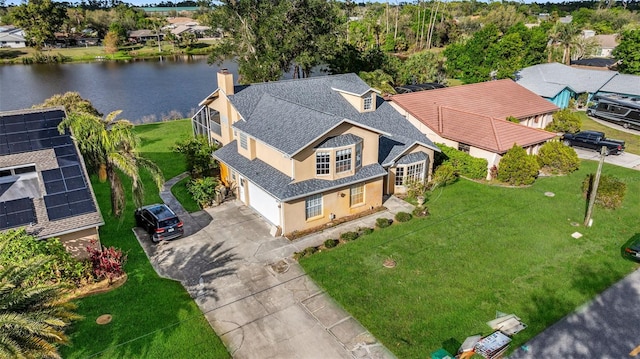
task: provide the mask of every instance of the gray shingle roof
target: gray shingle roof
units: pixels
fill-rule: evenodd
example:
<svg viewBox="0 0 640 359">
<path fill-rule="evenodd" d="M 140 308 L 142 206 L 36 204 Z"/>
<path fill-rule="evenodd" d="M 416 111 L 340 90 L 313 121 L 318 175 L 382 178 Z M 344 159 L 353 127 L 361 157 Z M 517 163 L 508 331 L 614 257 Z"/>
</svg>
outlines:
<svg viewBox="0 0 640 359">
<path fill-rule="evenodd" d="M 346 146 L 355 144 L 362 140 L 362 138 L 358 136 L 351 134 L 346 134 L 337 136 L 328 139 L 315 148 L 334 148 Z"/>
<path fill-rule="evenodd" d="M 415 163 L 421 161 L 427 160 L 429 156 L 424 152 L 420 151 L 420 152 L 411 153 L 400 158 L 397 162 L 397 164 L 404 165 Z"/>
<path fill-rule="evenodd" d="M 384 176 L 388 173 L 380 164 L 374 164 L 362 167 L 358 170 L 354 176 L 347 177 L 336 180 L 326 180 L 314 179 L 298 182 L 293 182 L 291 178 L 262 161 L 258 159 L 250 160 L 241 155 L 237 151 L 237 141 L 234 141 L 213 153 L 214 157 L 223 162 L 244 176 L 248 178 L 258 186 L 280 201 L 287 201 L 317 193 L 334 188 L 357 183 L 367 180 Z"/>
<path fill-rule="evenodd" d="M 604 91 L 640 95 L 640 77 L 631 75 L 621 75 L 613 71 L 607 71 L 576 68 L 557 63 L 535 65 L 521 70 L 516 75 L 518 84 L 541 96 L 550 98 L 555 96 L 566 87 L 568 87 L 577 93 Z M 611 91 L 603 89 L 610 83 L 609 87 L 628 92 Z"/>
<path fill-rule="evenodd" d="M 373 89 L 365 83 L 360 81 L 360 83 L 352 81 L 336 79 L 331 84 L 331 88 L 339 91 L 346 92 L 360 96 L 361 96 Z"/>
<path fill-rule="evenodd" d="M 245 121 L 235 122 L 235 127 L 273 146 L 283 152 L 290 155 L 307 146 L 313 136 L 317 137 L 337 125 L 345 119 L 379 131 L 399 141 L 419 142 L 438 151 L 436 146 L 384 100 L 378 97 L 375 111 L 361 113 L 355 108 L 338 92 L 333 89 L 337 83 L 344 87 L 348 84 L 352 86 L 351 90 L 356 91 L 368 87 L 356 74 L 342 74 L 344 75 L 323 76 L 301 79 L 255 84 L 243 87 L 236 87 L 236 93 L 228 97 Z"/>
<path fill-rule="evenodd" d="M 600 91 L 628 95 L 636 96 L 640 96 L 640 76 L 625 74 L 619 74 L 613 78 L 598 90 Z"/>
</svg>

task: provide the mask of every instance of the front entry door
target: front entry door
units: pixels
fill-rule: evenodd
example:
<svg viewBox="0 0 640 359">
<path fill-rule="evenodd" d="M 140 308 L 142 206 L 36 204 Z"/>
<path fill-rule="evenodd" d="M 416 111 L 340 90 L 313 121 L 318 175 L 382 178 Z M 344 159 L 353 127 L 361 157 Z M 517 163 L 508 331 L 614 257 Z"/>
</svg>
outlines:
<svg viewBox="0 0 640 359">
<path fill-rule="evenodd" d="M 239 187 L 238 189 L 239 193 L 239 197 L 241 201 L 241 202 L 246 203 L 245 200 L 245 180 L 241 175 L 239 178 Z"/>
</svg>

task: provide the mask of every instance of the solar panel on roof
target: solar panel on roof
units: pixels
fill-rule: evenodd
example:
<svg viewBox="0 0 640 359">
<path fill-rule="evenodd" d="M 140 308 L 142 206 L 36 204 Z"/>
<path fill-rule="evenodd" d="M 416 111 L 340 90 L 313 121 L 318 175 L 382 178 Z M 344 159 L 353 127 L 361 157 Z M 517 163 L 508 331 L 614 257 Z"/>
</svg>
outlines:
<svg viewBox="0 0 640 359">
<path fill-rule="evenodd" d="M 9 124 L 19 123 L 24 122 L 22 116 L 23 115 L 11 115 L 3 117 L 3 119 L 4 123 Z"/>
<path fill-rule="evenodd" d="M 64 181 L 62 180 L 59 180 L 55 181 L 50 181 L 45 183 L 45 187 L 46 193 L 50 195 L 51 194 L 61 193 L 66 191 L 66 187 Z"/>
<path fill-rule="evenodd" d="M 36 221 L 35 213 L 32 200 L 29 198 L 23 198 L 0 203 L 2 210 L 0 213 L 0 229 L 17 227 L 37 222 Z"/>
<path fill-rule="evenodd" d="M 24 123 L 20 123 L 10 124 L 5 123 L 4 129 L 7 134 L 10 134 L 23 132 L 27 130 L 26 126 Z"/>
<path fill-rule="evenodd" d="M 45 205 L 47 208 L 52 207 L 63 205 L 68 203 L 68 201 L 65 193 L 59 193 L 61 194 L 45 195 L 44 197 Z"/>
<path fill-rule="evenodd" d="M 23 116 L 23 121 L 26 122 L 39 122 L 42 120 L 43 116 L 43 114 L 41 113 L 25 113 Z"/>
<path fill-rule="evenodd" d="M 84 201 L 90 199 L 92 200 L 91 194 L 90 194 L 89 190 L 85 188 L 86 189 L 81 189 L 70 191 L 67 194 L 67 199 L 69 203 L 72 203 Z"/>
<path fill-rule="evenodd" d="M 31 145 L 30 141 L 25 141 L 27 142 L 22 142 L 12 143 L 8 144 L 11 153 L 18 153 L 27 152 L 31 151 Z"/>
<path fill-rule="evenodd" d="M 71 211 L 74 215 L 78 215 L 88 213 L 94 212 L 95 208 L 94 204 L 92 200 L 86 200 L 84 201 L 75 203 L 70 205 Z"/>
<path fill-rule="evenodd" d="M 79 165 L 72 165 L 74 166 L 69 166 L 61 168 L 62 170 L 62 175 L 65 177 L 72 177 L 81 176 L 82 172 Z"/>
<path fill-rule="evenodd" d="M 54 149 L 56 156 L 60 156 L 73 154 L 77 153 L 75 151 L 74 145 L 69 144 L 68 145 L 58 146 L 54 148 Z"/>
<path fill-rule="evenodd" d="M 64 205 L 53 207 L 47 207 L 47 213 L 50 221 L 52 221 L 67 218 L 73 216 L 73 214 L 68 204 L 64 204 Z"/>
<path fill-rule="evenodd" d="M 83 177 L 80 176 L 78 177 L 65 178 L 65 182 L 67 189 L 68 190 L 72 190 L 84 188 L 86 186 Z"/>
<path fill-rule="evenodd" d="M 43 180 L 46 184 L 49 181 L 58 180 L 62 179 L 62 174 L 61 169 L 57 168 L 55 169 L 45 170 L 41 172 L 42 174 Z"/>
</svg>

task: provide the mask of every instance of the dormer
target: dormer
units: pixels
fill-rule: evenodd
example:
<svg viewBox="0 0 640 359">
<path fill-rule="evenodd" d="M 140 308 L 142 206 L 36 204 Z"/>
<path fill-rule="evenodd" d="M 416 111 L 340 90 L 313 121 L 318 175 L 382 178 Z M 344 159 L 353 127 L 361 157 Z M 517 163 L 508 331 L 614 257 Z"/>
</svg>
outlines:
<svg viewBox="0 0 640 359">
<path fill-rule="evenodd" d="M 332 90 L 333 90 L 339 93 L 360 113 L 376 111 L 377 100 L 376 102 L 378 91 L 362 83 L 353 83 L 345 81 L 335 81 L 332 85 Z"/>
</svg>

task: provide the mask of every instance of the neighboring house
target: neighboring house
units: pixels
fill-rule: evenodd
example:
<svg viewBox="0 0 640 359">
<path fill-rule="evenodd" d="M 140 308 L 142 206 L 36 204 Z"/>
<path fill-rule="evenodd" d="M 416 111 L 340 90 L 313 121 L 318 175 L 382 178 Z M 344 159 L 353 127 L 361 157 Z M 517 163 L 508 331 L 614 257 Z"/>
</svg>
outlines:
<svg viewBox="0 0 640 359">
<path fill-rule="evenodd" d="M 176 16 L 192 14 L 202 9 L 197 6 L 172 6 L 170 7 L 137 7 L 136 9 L 142 10 L 147 14 L 154 16 Z"/>
<path fill-rule="evenodd" d="M 0 48 L 26 48 L 26 40 L 22 34 L 22 30 L 12 31 L 0 32 Z"/>
<path fill-rule="evenodd" d="M 213 154 L 221 163 L 221 177 L 228 185 L 237 187 L 237 199 L 255 210 L 279 230 L 286 234 L 325 225 L 335 219 L 354 215 L 382 205 L 384 195 L 405 192 L 409 183 L 427 181 L 432 170 L 434 151 L 440 151 L 428 138 L 416 129 L 355 74 L 334 75 L 240 86 L 234 86 L 233 75 L 223 70 L 218 75 L 218 88 L 200 103 L 201 108 L 192 119 L 195 134 L 202 134 L 224 146 Z"/>
<path fill-rule="evenodd" d="M 196 38 L 201 38 L 205 37 L 205 33 L 212 28 L 208 26 L 202 26 L 195 24 L 190 25 L 177 25 L 175 28 L 171 29 L 171 33 L 179 37 L 186 33 L 192 33 L 196 35 Z"/>
<path fill-rule="evenodd" d="M 128 35 L 129 42 L 140 43 L 145 43 L 150 40 L 158 41 L 158 36 L 161 42 L 164 38 L 164 34 L 160 32 L 161 33 L 156 33 L 155 31 L 146 29 L 141 29 L 143 30 L 138 30 L 130 31 Z"/>
<path fill-rule="evenodd" d="M 605 57 L 609 58 L 613 56 L 612 55 L 613 50 L 617 47 L 618 43 L 617 39 L 618 35 L 616 34 L 608 34 L 604 35 L 595 35 L 594 37 L 598 43 L 599 47 L 599 53 L 596 54 L 596 56 L 601 57 Z"/>
<path fill-rule="evenodd" d="M 619 74 L 618 72 L 575 68 L 557 63 L 535 65 L 521 70 L 516 73 L 516 79 L 517 83 L 540 96 L 545 98 L 561 108 L 568 108 L 570 99 L 575 99 L 582 94 L 587 94 L 587 101 L 590 101 L 593 96 L 600 93 L 607 94 L 614 94 L 634 98 L 640 98 L 640 76 Z"/>
<path fill-rule="evenodd" d="M 552 121 L 552 115 L 559 108 L 510 80 L 499 80 L 414 93 L 395 95 L 391 97 L 392 105 L 422 132 L 435 143 L 441 143 L 468 153 L 474 157 L 487 159 L 489 169 L 498 164 L 503 155 L 515 144 L 522 147 L 530 154 L 536 154 L 540 146 L 550 139 L 555 138 L 555 134 L 542 130 Z M 520 123 L 508 122 L 509 117 L 516 118 Z"/>
<path fill-rule="evenodd" d="M 14 228 L 25 227 L 27 232 L 43 239 L 57 237 L 73 255 L 80 257 L 86 257 L 86 246 L 93 240 L 99 240 L 98 227 L 104 224 L 95 199 L 83 161 L 73 140 L 69 133 L 62 134 L 58 132 L 57 126 L 65 116 L 64 110 L 60 108 L 0 112 L 0 231 Z"/>
</svg>

